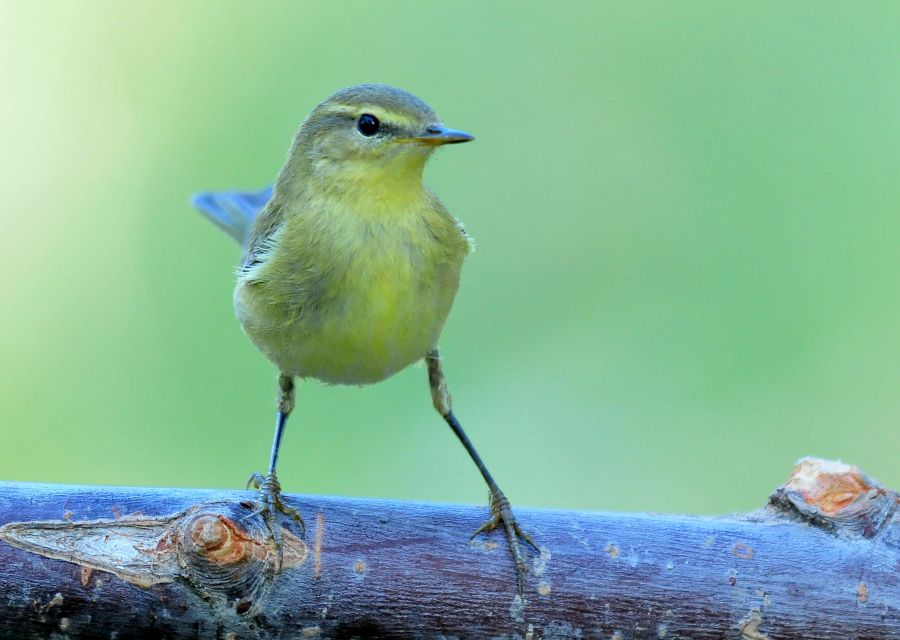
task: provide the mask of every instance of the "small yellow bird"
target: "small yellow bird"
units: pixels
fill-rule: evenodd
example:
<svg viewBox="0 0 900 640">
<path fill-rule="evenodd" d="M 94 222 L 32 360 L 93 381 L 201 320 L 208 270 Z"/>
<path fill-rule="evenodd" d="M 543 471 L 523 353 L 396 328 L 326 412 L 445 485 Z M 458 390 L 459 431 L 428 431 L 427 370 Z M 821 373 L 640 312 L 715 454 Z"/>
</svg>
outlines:
<svg viewBox="0 0 900 640">
<path fill-rule="evenodd" d="M 234 294 L 234 309 L 242 327 L 259 349 L 279 368 L 277 421 L 268 475 L 254 474 L 250 481 L 260 492 L 261 509 L 279 546 L 279 527 L 272 525 L 279 510 L 304 525 L 299 513 L 282 502 L 275 466 L 286 421 L 294 406 L 294 378 L 312 378 L 334 384 L 359 385 L 379 382 L 424 357 L 427 365 L 433 403 L 465 447 L 489 486 L 491 517 L 473 536 L 503 526 L 516 568 L 518 590 L 522 594 L 526 565 L 518 544 L 519 537 L 537 549 L 531 538 L 520 529 L 507 500 L 454 416 L 437 344 L 458 287 L 461 266 L 472 245 L 461 225 L 422 182 L 424 163 L 439 146 L 470 141 L 472 135 L 445 127 L 426 103 L 405 91 L 386 85 L 369 84 L 350 87 L 332 95 L 314 109 L 300 127 L 273 188 L 254 193 L 223 192 L 198 194 L 193 201 L 196 207 L 245 247 Z"/>
</svg>

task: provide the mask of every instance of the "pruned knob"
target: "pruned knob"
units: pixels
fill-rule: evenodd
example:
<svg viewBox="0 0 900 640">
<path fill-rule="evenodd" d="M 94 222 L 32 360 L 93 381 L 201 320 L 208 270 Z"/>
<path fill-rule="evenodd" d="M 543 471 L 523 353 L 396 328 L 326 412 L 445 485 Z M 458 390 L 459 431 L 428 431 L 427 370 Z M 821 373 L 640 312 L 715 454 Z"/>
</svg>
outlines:
<svg viewBox="0 0 900 640">
<path fill-rule="evenodd" d="M 869 538 L 876 536 L 891 519 L 896 511 L 898 496 L 861 472 L 857 467 L 843 463 L 805 457 L 796 464 L 788 481 L 771 496 L 770 502 L 773 507 L 784 515 L 798 517 L 815 526 L 847 536 Z"/>
</svg>

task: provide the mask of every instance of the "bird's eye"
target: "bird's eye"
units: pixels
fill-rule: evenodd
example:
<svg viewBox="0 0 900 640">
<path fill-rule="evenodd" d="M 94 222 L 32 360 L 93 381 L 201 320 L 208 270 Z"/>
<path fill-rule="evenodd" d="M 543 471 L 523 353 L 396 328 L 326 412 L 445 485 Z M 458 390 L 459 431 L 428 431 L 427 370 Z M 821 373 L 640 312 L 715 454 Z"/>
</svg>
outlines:
<svg viewBox="0 0 900 640">
<path fill-rule="evenodd" d="M 365 136 L 370 137 L 375 135 L 380 130 L 380 122 L 374 115 L 368 114 L 362 114 L 357 121 L 357 129 Z"/>
</svg>

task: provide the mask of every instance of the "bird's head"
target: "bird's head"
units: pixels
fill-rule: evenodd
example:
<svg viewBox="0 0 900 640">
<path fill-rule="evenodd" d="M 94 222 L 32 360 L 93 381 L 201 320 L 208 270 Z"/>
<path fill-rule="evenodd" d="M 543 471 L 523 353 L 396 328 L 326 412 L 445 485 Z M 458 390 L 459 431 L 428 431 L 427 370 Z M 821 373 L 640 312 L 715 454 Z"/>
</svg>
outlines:
<svg viewBox="0 0 900 640">
<path fill-rule="evenodd" d="M 293 165 L 291 175 L 281 176 L 286 179 L 321 179 L 343 185 L 358 183 L 362 186 L 420 178 L 427 157 L 439 146 L 470 141 L 474 137 L 467 133 L 445 127 L 430 107 L 416 96 L 392 86 L 367 83 L 338 91 L 316 107 L 302 124 L 295 138 L 288 165 Z"/>
</svg>

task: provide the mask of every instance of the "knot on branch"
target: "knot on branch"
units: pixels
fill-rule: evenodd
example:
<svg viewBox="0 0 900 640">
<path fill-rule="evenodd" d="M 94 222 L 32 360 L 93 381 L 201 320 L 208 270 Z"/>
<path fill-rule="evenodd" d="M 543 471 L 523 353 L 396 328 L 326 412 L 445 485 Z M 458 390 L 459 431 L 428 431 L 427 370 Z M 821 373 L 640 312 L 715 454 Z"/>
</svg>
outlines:
<svg viewBox="0 0 900 640">
<path fill-rule="evenodd" d="M 895 515 L 899 498 L 897 494 L 861 472 L 859 468 L 844 463 L 805 457 L 796 464 L 788 481 L 770 496 L 770 506 L 783 515 L 800 519 L 814 526 L 849 537 L 872 538 L 882 531 Z"/>
<path fill-rule="evenodd" d="M 286 529 L 282 529 L 282 548 L 277 550 L 267 526 L 260 515 L 253 512 L 253 503 L 224 503 L 205 504 L 199 509 L 189 511 L 177 519 L 177 524 L 160 542 L 156 550 L 161 553 L 174 553 L 181 568 L 181 576 L 189 581 L 201 596 L 219 605 L 234 609 L 237 614 L 249 613 L 260 601 L 271 585 L 277 572 L 300 563 L 306 558 L 306 545 Z"/>
<path fill-rule="evenodd" d="M 45 557 L 72 562 L 89 571 L 97 570 L 108 572 L 133 585 L 146 588 L 179 580 L 187 581 L 199 596 L 218 607 L 241 615 L 255 612 L 280 571 L 302 565 L 308 554 L 307 546 L 285 527 L 280 530 L 281 549 L 274 543 L 272 533 L 252 502 L 216 502 L 202 503 L 174 515 L 158 517 L 128 516 L 122 518 L 79 521 L 68 520 L 15 522 L 0 527 L 0 539 L 14 546 Z"/>
</svg>

